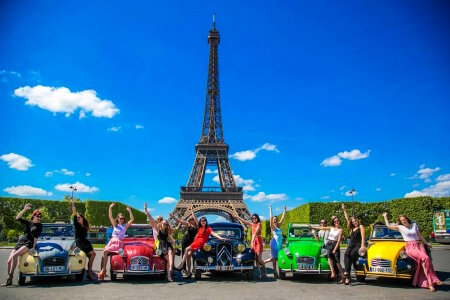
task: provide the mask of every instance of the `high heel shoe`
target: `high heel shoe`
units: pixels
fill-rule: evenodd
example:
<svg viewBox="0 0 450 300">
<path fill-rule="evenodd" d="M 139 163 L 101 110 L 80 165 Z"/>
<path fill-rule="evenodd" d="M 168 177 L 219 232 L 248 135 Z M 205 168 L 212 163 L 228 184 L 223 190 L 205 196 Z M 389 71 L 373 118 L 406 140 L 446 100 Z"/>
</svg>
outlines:
<svg viewBox="0 0 450 300">
<path fill-rule="evenodd" d="M 10 274 L 7 279 L 6 282 L 1 285 L 1 287 L 4 287 L 12 285 L 12 282 L 13 276 L 14 275 Z"/>
</svg>

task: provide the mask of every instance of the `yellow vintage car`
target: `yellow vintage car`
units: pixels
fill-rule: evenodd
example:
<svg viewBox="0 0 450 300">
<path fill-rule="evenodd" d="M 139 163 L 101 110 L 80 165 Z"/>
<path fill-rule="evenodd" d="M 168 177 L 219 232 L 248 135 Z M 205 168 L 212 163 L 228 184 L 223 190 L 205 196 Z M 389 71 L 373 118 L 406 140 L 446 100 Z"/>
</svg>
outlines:
<svg viewBox="0 0 450 300">
<path fill-rule="evenodd" d="M 364 281 L 366 276 L 373 277 L 386 277 L 412 280 L 416 270 L 416 262 L 406 254 L 405 247 L 406 243 L 400 233 L 401 232 L 390 230 L 386 225 L 379 224 L 371 226 L 371 233 L 366 253 L 360 253 L 361 256 L 354 266 L 358 282 L 359 281 Z"/>
<path fill-rule="evenodd" d="M 19 267 L 18 285 L 24 285 L 27 276 L 33 279 L 34 278 L 48 276 L 75 276 L 76 280 L 80 281 L 84 279 L 86 260 L 86 254 L 75 246 L 74 231 L 73 225 L 69 224 L 43 224 L 43 229 L 36 244 L 36 249 L 31 249 L 20 257 L 18 269 Z"/>
</svg>

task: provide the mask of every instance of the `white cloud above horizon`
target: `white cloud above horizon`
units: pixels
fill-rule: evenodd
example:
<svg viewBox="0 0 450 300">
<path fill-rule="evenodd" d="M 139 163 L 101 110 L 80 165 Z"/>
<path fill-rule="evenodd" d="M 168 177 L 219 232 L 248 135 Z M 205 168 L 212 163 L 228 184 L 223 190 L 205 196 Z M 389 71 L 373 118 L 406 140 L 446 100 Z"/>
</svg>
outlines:
<svg viewBox="0 0 450 300">
<path fill-rule="evenodd" d="M 176 199 L 172 197 L 168 197 L 166 196 L 159 200 L 158 201 L 159 204 L 173 204 L 177 202 L 177 200 Z"/>
<path fill-rule="evenodd" d="M 111 126 L 111 127 L 107 129 L 107 131 L 112 132 L 117 132 L 121 131 L 121 126 Z"/>
<path fill-rule="evenodd" d="M 236 152 L 235 153 L 230 155 L 229 157 L 237 160 L 242 161 L 252 160 L 256 157 L 257 153 L 263 150 L 266 151 L 279 153 L 280 151 L 278 150 L 276 145 L 268 143 L 265 143 L 260 147 L 253 150 L 247 150 Z"/>
<path fill-rule="evenodd" d="M 420 164 L 419 170 L 412 176 L 408 178 L 411 179 L 421 179 L 428 183 L 432 181 L 431 178 L 434 174 L 435 173 L 441 170 L 440 167 L 430 168 L 429 168 L 424 167 L 427 165 L 423 164 L 421 166 Z"/>
<path fill-rule="evenodd" d="M 32 161 L 28 158 L 22 155 L 14 153 L 10 153 L 8 154 L 4 154 L 0 156 L 0 159 L 8 163 L 9 168 L 21 171 L 26 171 L 31 167 L 33 167 Z"/>
<path fill-rule="evenodd" d="M 19 186 L 14 186 L 8 187 L 3 190 L 4 191 L 10 194 L 18 196 L 51 196 L 54 194 L 51 192 L 49 192 L 41 188 L 39 188 L 27 185 L 23 185 Z"/>
<path fill-rule="evenodd" d="M 144 126 L 139 124 L 136 124 L 135 129 L 139 130 L 140 129 L 144 129 Z"/>
<path fill-rule="evenodd" d="M 69 170 L 65 168 L 63 168 L 59 170 L 48 171 L 45 173 L 45 177 L 51 177 L 55 174 L 62 174 L 68 176 L 74 176 L 75 172 Z"/>
<path fill-rule="evenodd" d="M 243 179 L 241 176 L 236 174 L 237 175 L 233 175 L 236 185 L 237 186 L 242 186 L 244 192 L 245 191 L 255 191 L 256 189 L 255 183 L 254 180 L 250 179 Z M 220 183 L 219 175 L 217 175 L 213 177 L 213 181 L 216 183 Z"/>
<path fill-rule="evenodd" d="M 424 188 L 421 190 L 414 190 L 411 192 L 405 194 L 404 196 L 405 198 L 418 197 L 424 196 L 437 197 L 445 197 L 450 196 L 450 180 L 446 180 L 444 181 L 439 181 L 435 184 L 428 187 Z"/>
<path fill-rule="evenodd" d="M 288 199 L 287 195 L 285 193 L 273 194 L 265 194 L 265 192 L 260 192 L 255 195 L 246 195 L 245 199 L 248 199 L 253 202 L 263 202 L 268 201 L 272 203 L 273 202 L 283 201 Z"/>
<path fill-rule="evenodd" d="M 90 187 L 78 181 L 72 184 L 68 183 L 61 184 L 57 184 L 55 187 L 56 190 L 64 192 L 72 192 L 72 190 L 69 186 L 73 186 L 78 190 L 75 192 L 80 193 L 94 193 L 100 191 L 100 189 L 99 188 L 94 186 Z"/>
<path fill-rule="evenodd" d="M 111 100 L 103 100 L 97 97 L 97 92 L 94 90 L 85 90 L 78 92 L 72 92 L 66 87 L 54 87 L 38 85 L 32 87 L 28 86 L 20 87 L 14 90 L 14 95 L 28 100 L 24 104 L 31 106 L 37 106 L 40 108 L 51 112 L 55 115 L 58 113 L 64 113 L 67 118 L 79 110 L 79 118 L 81 119 L 86 117 L 86 113 L 90 113 L 91 116 L 99 118 L 112 118 L 120 112 L 120 111 Z"/>
<path fill-rule="evenodd" d="M 332 167 L 339 166 L 341 165 L 343 160 L 357 160 L 364 159 L 368 157 L 369 157 L 371 151 L 370 149 L 363 153 L 358 149 L 354 149 L 350 151 L 344 151 L 323 160 L 320 165 L 324 167 Z"/>
</svg>

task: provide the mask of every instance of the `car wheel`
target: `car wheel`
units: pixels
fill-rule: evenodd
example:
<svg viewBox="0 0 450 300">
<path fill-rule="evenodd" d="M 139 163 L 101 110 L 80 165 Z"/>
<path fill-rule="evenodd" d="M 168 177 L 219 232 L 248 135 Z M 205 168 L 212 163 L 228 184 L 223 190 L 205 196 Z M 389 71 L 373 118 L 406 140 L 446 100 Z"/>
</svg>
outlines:
<svg viewBox="0 0 450 300">
<path fill-rule="evenodd" d="M 117 274 L 113 273 L 112 269 L 110 272 L 110 275 L 111 281 L 116 281 L 117 279 Z"/>
<path fill-rule="evenodd" d="M 201 269 L 200 271 L 197 267 L 197 263 L 198 262 L 194 261 L 195 278 L 197 280 L 201 280 L 201 273 L 202 275 Z"/>
<path fill-rule="evenodd" d="M 281 280 L 285 280 L 286 278 L 286 273 L 280 269 L 278 265 L 277 264 L 277 269 L 279 276 L 279 277 Z"/>
<path fill-rule="evenodd" d="M 254 278 L 254 269 L 250 269 L 252 270 L 248 270 L 246 276 L 248 281 L 252 281 Z"/>
<path fill-rule="evenodd" d="M 82 269 L 81 273 L 80 274 L 76 274 L 75 277 L 76 281 L 79 281 L 80 282 L 84 280 L 85 270 L 86 269 Z"/>
<path fill-rule="evenodd" d="M 25 285 L 26 277 L 27 276 L 21 275 L 23 274 L 19 272 L 18 279 L 18 285 L 21 286 Z"/>
<path fill-rule="evenodd" d="M 357 282 L 365 282 L 365 280 L 366 276 L 362 275 L 357 275 L 356 278 Z"/>
</svg>

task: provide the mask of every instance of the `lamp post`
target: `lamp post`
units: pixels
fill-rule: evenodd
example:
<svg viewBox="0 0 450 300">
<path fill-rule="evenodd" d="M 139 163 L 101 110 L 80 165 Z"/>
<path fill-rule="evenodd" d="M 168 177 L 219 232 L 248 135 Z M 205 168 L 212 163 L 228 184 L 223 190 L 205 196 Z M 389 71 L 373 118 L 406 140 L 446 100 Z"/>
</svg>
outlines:
<svg viewBox="0 0 450 300">
<path fill-rule="evenodd" d="M 78 190 L 77 189 L 75 186 L 71 185 L 69 187 L 71 190 L 71 198 L 73 202 L 73 192 Z"/>
<path fill-rule="evenodd" d="M 353 199 L 354 193 L 357 191 L 353 188 L 348 192 L 351 194 L 352 198 L 352 216 L 354 216 L 354 203 Z"/>
</svg>

